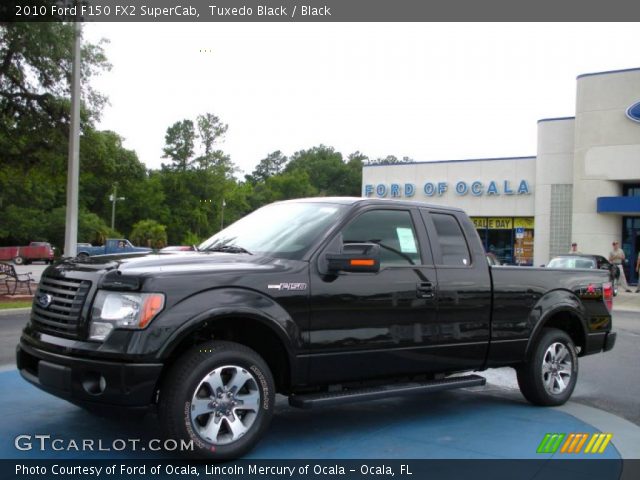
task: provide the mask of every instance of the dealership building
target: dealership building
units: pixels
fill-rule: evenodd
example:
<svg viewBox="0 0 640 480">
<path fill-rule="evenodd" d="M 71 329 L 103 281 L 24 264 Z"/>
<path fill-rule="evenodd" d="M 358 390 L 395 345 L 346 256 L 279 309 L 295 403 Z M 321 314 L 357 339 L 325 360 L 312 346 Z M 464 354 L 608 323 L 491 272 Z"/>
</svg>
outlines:
<svg viewBox="0 0 640 480">
<path fill-rule="evenodd" d="M 620 240 L 631 266 L 640 251 L 640 68 L 587 74 L 578 76 L 575 117 L 541 119 L 537 123 L 537 156 L 437 161 L 387 165 L 372 165 L 363 167 L 363 195 L 367 197 L 408 199 L 463 208 L 471 216 L 487 251 L 494 252 L 502 261 L 510 264 L 531 265 L 546 264 L 551 257 L 568 252 L 572 241 L 576 241 L 581 252 L 608 255 L 613 240 Z M 636 280 L 634 268 L 627 267 L 627 279 Z"/>
</svg>

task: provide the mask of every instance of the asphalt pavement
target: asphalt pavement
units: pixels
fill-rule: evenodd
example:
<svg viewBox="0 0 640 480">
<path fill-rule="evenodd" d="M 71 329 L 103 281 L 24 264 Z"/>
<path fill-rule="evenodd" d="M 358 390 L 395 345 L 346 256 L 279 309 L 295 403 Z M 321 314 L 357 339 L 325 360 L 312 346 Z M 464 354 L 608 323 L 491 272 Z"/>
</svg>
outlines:
<svg viewBox="0 0 640 480">
<path fill-rule="evenodd" d="M 29 316 L 28 312 L 5 314 L 7 313 L 0 313 L 0 369 L 15 368 L 15 348 L 18 342 L 22 328 L 24 327 L 28 320 Z"/>
<path fill-rule="evenodd" d="M 638 407 L 640 396 L 640 324 L 640 314 L 628 311 L 619 311 L 614 313 L 613 320 L 614 328 L 618 333 L 616 345 L 612 351 L 580 358 L 579 366 L 579 378 L 571 401 L 602 409 L 620 416 L 640 426 L 640 411 Z M 15 347 L 18 342 L 21 330 L 28 320 L 28 312 L 22 311 L 14 313 L 0 313 L 0 369 L 8 370 L 15 367 Z M 488 382 L 486 390 L 514 399 L 522 399 L 515 376 L 515 372 L 512 368 L 489 369 L 479 373 L 486 377 Z"/>
<path fill-rule="evenodd" d="M 613 317 L 614 330 L 618 332 L 615 348 L 611 351 L 579 358 L 578 381 L 571 400 L 578 403 L 605 410 L 620 416 L 640 426 L 640 408 L 638 408 L 640 396 L 640 328 L 640 316 L 633 312 L 620 311 L 615 313 Z M 489 369 L 479 373 L 486 377 L 489 387 L 500 390 L 502 395 L 512 398 L 521 398 L 514 369 L 509 368 Z"/>
<path fill-rule="evenodd" d="M 578 384 L 571 402 L 560 408 L 540 408 L 528 404 L 518 391 L 513 370 L 506 368 L 482 372 L 488 379 L 487 386 L 413 397 L 401 397 L 303 412 L 288 406 L 284 397 L 279 398 L 273 425 L 266 437 L 250 455 L 250 459 L 307 458 L 458 458 L 462 459 L 495 458 L 541 458 L 536 449 L 548 432 L 613 433 L 611 445 L 600 459 L 640 458 L 640 417 L 637 406 L 640 395 L 640 319 L 636 313 L 616 312 L 613 321 L 618 334 L 616 348 L 609 352 L 581 358 Z M 0 439 L 0 458 L 65 458 L 65 454 L 58 452 L 17 452 L 11 440 L 20 433 L 45 431 L 66 438 L 101 438 L 108 441 L 118 438 L 159 438 L 157 420 L 152 414 L 137 422 L 105 422 L 66 402 L 40 391 L 23 380 L 15 369 L 14 350 L 21 329 L 28 319 L 28 312 L 0 314 L 0 376 L 0 413 L 3 417 Z M 82 458 L 140 458 L 140 452 L 82 453 Z M 560 451 L 546 456 L 556 459 L 564 458 Z M 604 478 L 592 472 L 582 478 Z M 585 453 L 570 458 L 594 458 Z M 167 458 L 166 454 L 156 453 L 151 458 Z"/>
</svg>

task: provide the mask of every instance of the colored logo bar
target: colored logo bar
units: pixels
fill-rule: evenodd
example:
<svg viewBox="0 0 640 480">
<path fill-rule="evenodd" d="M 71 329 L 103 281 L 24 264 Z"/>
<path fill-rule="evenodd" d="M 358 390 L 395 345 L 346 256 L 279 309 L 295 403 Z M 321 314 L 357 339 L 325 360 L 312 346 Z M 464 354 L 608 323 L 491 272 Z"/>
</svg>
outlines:
<svg viewBox="0 0 640 480">
<path fill-rule="evenodd" d="M 547 433 L 537 448 L 537 453 L 555 453 L 558 451 L 563 454 L 568 453 L 602 454 L 610 442 L 613 436 L 611 433 L 596 433 L 592 434 L 584 433 Z"/>
</svg>

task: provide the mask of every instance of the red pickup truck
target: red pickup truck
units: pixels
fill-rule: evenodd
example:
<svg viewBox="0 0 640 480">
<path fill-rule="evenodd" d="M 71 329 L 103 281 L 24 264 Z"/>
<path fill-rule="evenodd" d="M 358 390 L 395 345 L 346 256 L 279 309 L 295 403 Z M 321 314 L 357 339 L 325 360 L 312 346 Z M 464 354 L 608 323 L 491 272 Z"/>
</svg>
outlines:
<svg viewBox="0 0 640 480">
<path fill-rule="evenodd" d="M 54 258 L 54 250 L 50 243 L 46 242 L 32 242 L 27 246 L 20 246 L 0 247 L 0 261 L 7 261 L 12 260 L 17 265 L 21 265 L 30 263 L 34 261 L 44 261 L 47 263 L 51 263 Z"/>
</svg>

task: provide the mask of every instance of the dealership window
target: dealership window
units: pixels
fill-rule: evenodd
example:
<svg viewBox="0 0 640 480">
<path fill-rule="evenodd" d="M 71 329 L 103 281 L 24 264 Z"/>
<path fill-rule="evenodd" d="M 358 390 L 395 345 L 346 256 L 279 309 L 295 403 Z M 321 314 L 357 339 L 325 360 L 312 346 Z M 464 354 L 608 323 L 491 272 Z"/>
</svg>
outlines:
<svg viewBox="0 0 640 480">
<path fill-rule="evenodd" d="M 494 254 L 502 264 L 515 265 L 533 265 L 534 217 L 471 217 L 486 251 Z"/>
<path fill-rule="evenodd" d="M 632 197 L 636 197 L 640 196 L 640 185 L 636 184 L 625 184 L 627 185 L 623 185 L 623 196 Z"/>
<path fill-rule="evenodd" d="M 623 266 L 627 280 L 631 283 L 638 283 L 638 274 L 634 269 L 637 259 L 640 254 L 640 217 L 636 216 L 624 216 L 622 223 L 621 248 L 624 250 L 627 261 L 625 265 Z M 640 184 L 625 184 L 623 187 L 623 196 L 630 197 L 640 197 Z"/>
</svg>

